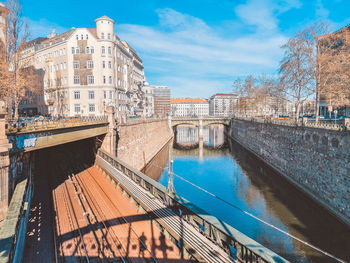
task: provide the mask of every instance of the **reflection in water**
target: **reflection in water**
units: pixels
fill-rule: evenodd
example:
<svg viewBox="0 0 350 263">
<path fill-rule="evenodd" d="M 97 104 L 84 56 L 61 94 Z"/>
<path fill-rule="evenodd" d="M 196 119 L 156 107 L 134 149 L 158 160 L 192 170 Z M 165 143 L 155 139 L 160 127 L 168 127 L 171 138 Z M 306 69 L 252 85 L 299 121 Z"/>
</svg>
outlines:
<svg viewBox="0 0 350 263">
<path fill-rule="evenodd" d="M 186 148 L 193 146 L 197 146 L 199 143 L 199 132 L 198 127 L 182 125 L 177 127 L 175 134 L 176 134 L 175 139 L 175 143 L 181 147 Z M 221 147 L 225 143 L 224 130 L 224 125 L 211 125 L 203 127 L 203 142 L 205 146 L 214 147 L 214 148 Z"/>
<path fill-rule="evenodd" d="M 228 149 L 219 149 L 204 147 L 201 154 L 199 148 L 187 150 L 175 149 L 170 150 L 174 163 L 174 173 L 182 176 L 194 183 L 268 222 L 287 232 L 321 248 L 345 260 L 350 261 L 350 230 L 298 190 L 271 169 L 233 141 L 228 140 Z M 289 260 L 293 262 L 335 262 L 321 254 L 261 223 L 241 212 L 213 198 L 175 177 L 174 181 L 176 192 L 220 219 L 228 223 L 240 231 Z M 159 178 L 159 182 L 167 186 L 167 174 L 165 170 L 160 177 L 162 168 L 166 167 L 168 152 L 164 151 L 151 162 L 157 162 L 158 158 L 164 161 L 159 161 L 160 165 L 148 165 L 154 167 L 153 173 L 157 173 L 156 177 L 149 173 L 150 169 L 145 172 L 153 178 Z M 199 160 L 202 153 L 204 160 Z M 180 139 L 186 142 L 186 137 Z M 210 128 L 208 133 L 210 138 Z"/>
</svg>

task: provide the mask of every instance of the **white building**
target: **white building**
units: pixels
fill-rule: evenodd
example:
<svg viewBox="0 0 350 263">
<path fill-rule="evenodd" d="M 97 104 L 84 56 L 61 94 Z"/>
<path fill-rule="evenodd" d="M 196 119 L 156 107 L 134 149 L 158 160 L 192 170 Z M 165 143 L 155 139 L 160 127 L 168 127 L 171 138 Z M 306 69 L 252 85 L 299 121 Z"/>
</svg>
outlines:
<svg viewBox="0 0 350 263">
<path fill-rule="evenodd" d="M 179 98 L 174 98 L 176 99 L 171 99 L 171 112 L 172 116 L 203 116 L 208 116 L 209 114 L 209 103 L 205 99 L 201 99 Z"/>
<path fill-rule="evenodd" d="M 238 96 L 237 95 L 228 93 L 228 94 L 217 93 L 210 97 L 209 104 L 209 112 L 211 116 L 226 116 L 228 117 L 233 115 L 237 105 L 238 100 Z"/>
<path fill-rule="evenodd" d="M 96 28 L 74 28 L 62 34 L 56 35 L 54 31 L 48 38 L 33 45 L 29 45 L 22 53 L 22 58 L 31 61 L 35 68 L 43 71 L 43 104 L 38 106 L 39 113 L 44 114 L 70 116 L 103 116 L 107 106 L 115 106 L 120 115 L 134 115 L 135 107 L 132 103 L 136 84 L 145 80 L 142 61 L 131 47 L 127 43 L 120 40 L 118 36 L 114 34 L 114 21 L 106 15 L 95 20 Z"/>
<path fill-rule="evenodd" d="M 9 12 L 9 11 L 5 6 L 4 4 L 0 2 L 0 43 L 1 41 L 4 45 L 6 42 L 6 38 L 7 20 L 7 16 Z"/>
</svg>

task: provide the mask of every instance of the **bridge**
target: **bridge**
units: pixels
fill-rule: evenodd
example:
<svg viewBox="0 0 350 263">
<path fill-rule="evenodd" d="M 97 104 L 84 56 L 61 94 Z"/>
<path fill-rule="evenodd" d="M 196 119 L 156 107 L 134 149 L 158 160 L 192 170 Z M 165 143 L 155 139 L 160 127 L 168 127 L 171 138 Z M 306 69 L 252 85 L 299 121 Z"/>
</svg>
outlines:
<svg viewBox="0 0 350 263">
<path fill-rule="evenodd" d="M 278 255 L 186 200 L 122 161 L 115 156 L 115 125 L 113 115 L 109 114 L 106 118 L 75 119 L 71 121 L 43 122 L 19 128 L 9 128 L 6 132 L 11 143 L 6 147 L 11 148 L 10 156 L 30 156 L 29 163 L 24 163 L 23 167 L 29 166 L 27 176 L 19 180 L 13 192 L 7 215 L 0 230 L 0 262 L 30 262 L 40 256 L 54 262 L 98 261 L 105 258 L 117 262 L 288 262 Z M 228 125 L 229 120 L 224 118 L 209 118 L 205 120 L 201 119 L 174 120 L 174 123 L 197 122 L 199 126 L 211 124 L 221 124 Z M 94 140 L 89 151 L 82 147 L 82 139 L 101 138 L 96 146 Z M 91 156 L 99 145 L 101 146 L 93 160 L 82 162 L 79 156 Z M 35 171 L 31 162 L 39 159 L 46 161 L 35 162 Z M 55 153 L 48 159 L 50 149 L 54 149 Z M 9 169 L 9 159 L 8 164 L 1 169 Z"/>
<path fill-rule="evenodd" d="M 17 125 L 13 125 L 13 124 L 6 129 L 6 134 L 10 144 L 12 145 L 10 153 L 21 152 L 28 152 L 72 142 L 88 138 L 100 136 L 108 133 L 108 126 L 109 124 L 107 116 L 105 117 L 90 117 L 55 120 L 41 120 L 30 123 L 25 123 Z"/>
<path fill-rule="evenodd" d="M 229 126 L 231 118 L 227 117 L 215 116 L 201 116 L 197 117 L 172 117 L 170 118 L 172 127 L 179 125 L 188 124 L 196 126 L 201 127 L 214 124 L 223 124 L 221 125 Z"/>
</svg>

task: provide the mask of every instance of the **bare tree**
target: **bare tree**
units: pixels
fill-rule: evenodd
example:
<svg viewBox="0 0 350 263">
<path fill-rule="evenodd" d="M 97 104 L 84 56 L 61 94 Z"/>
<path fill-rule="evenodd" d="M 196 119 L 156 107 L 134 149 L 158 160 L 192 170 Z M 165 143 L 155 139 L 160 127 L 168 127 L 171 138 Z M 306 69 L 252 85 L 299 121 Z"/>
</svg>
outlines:
<svg viewBox="0 0 350 263">
<path fill-rule="evenodd" d="M 315 78 L 316 67 L 315 54 L 315 47 L 314 43 L 315 32 L 313 26 L 305 29 L 294 37 L 289 39 L 287 43 L 282 46 L 285 51 L 283 60 L 281 62 L 279 70 L 281 74 L 281 85 L 286 96 L 290 98 L 296 102 L 296 118 L 298 118 L 300 113 L 301 104 L 312 95 L 314 95 L 316 83 Z"/>
<path fill-rule="evenodd" d="M 1 93 L 8 98 L 7 101 L 9 101 L 14 110 L 13 116 L 16 120 L 18 117 L 18 109 L 20 101 L 26 96 L 26 91 L 36 92 L 38 86 L 38 82 L 36 73 L 34 69 L 31 65 L 32 57 L 27 57 L 24 59 L 23 53 L 29 34 L 27 25 L 23 19 L 21 8 L 21 6 L 17 0 L 10 0 L 6 2 L 7 9 L 9 9 L 7 34 L 7 42 L 2 55 L 1 60 L 2 60 L 1 64 L 4 69 L 3 75 L 0 79 L 0 86 L 2 90 Z"/>
</svg>

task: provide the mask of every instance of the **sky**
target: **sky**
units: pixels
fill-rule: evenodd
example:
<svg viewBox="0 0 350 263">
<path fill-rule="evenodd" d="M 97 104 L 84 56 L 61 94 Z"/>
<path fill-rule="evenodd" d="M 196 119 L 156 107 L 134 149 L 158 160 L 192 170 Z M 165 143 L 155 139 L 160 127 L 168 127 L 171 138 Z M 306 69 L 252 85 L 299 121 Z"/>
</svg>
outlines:
<svg viewBox="0 0 350 263">
<path fill-rule="evenodd" d="M 274 77 L 278 75 L 278 66 L 283 56 L 282 45 L 299 31 L 317 21 L 322 20 L 328 21 L 332 32 L 349 24 L 350 0 L 126 0 L 103 0 L 97 1 L 83 0 L 22 0 L 23 14 L 28 22 L 32 38 L 47 35 L 54 27 L 59 34 L 73 27 L 95 27 L 94 19 L 106 15 L 116 21 L 115 32 L 122 40 L 126 40 L 139 54 L 143 60 L 147 81 L 152 85 L 163 85 L 171 87 L 172 97 L 208 97 L 219 92 L 232 92 L 232 83 L 238 77 L 263 74 Z"/>
</svg>

